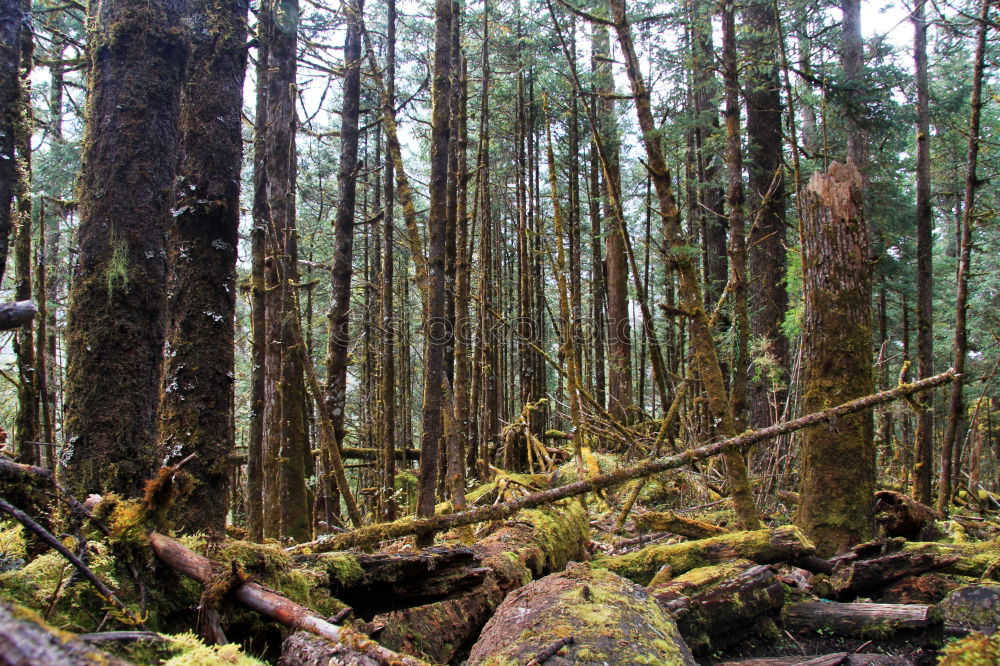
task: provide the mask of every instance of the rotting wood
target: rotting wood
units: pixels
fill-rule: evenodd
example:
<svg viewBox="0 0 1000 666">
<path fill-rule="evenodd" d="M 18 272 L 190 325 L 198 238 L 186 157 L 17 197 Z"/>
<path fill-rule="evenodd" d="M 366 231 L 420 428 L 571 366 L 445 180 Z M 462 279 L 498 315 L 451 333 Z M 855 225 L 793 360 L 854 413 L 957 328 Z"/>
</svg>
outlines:
<svg viewBox="0 0 1000 666">
<path fill-rule="evenodd" d="M 669 582 L 650 586 L 649 591 L 658 604 L 674 618 L 682 635 L 694 654 L 714 653 L 740 642 L 749 636 L 764 636 L 777 631 L 774 621 L 785 602 L 784 588 L 771 567 L 743 560 L 693 570 Z"/>
<path fill-rule="evenodd" d="M 37 308 L 31 300 L 18 301 L 0 304 L 0 330 L 8 330 L 17 328 L 31 322 L 37 312 Z"/>
<path fill-rule="evenodd" d="M 49 666 L 93 666 L 97 664 L 109 666 L 127 666 L 126 662 L 91 646 L 73 634 L 50 628 L 32 611 L 0 601 L 0 664 L 16 666 L 38 664 Z"/>
<path fill-rule="evenodd" d="M 820 629 L 840 635 L 874 638 L 884 638 L 900 631 L 911 630 L 925 632 L 941 628 L 941 620 L 931 613 L 932 606 L 919 604 L 888 604 L 821 602 L 801 602 L 786 606 L 783 612 L 784 627 L 790 631 L 815 631 Z"/>
<path fill-rule="evenodd" d="M 897 491 L 884 490 L 875 493 L 875 508 L 876 520 L 885 530 L 887 535 L 891 537 L 903 537 L 907 539 L 918 539 L 923 529 L 936 520 L 944 520 L 944 515 L 938 511 Z"/>
<path fill-rule="evenodd" d="M 635 524 L 637 529 L 645 531 L 664 531 L 694 539 L 701 539 L 728 533 L 728 529 L 697 520 L 682 517 L 671 511 L 665 512 L 648 512 L 635 518 Z"/>
<path fill-rule="evenodd" d="M 462 512 L 421 519 L 409 518 L 389 523 L 370 525 L 342 534 L 299 545 L 289 550 L 293 552 L 324 552 L 369 546 L 379 542 L 411 535 L 423 535 L 471 524 L 510 517 L 522 509 L 535 507 L 617 485 L 636 478 L 644 477 L 680 467 L 708 458 L 728 450 L 741 450 L 756 443 L 824 422 L 829 419 L 860 411 L 951 382 L 956 377 L 952 369 L 933 377 L 854 400 L 829 409 L 683 452 L 678 454 L 647 461 L 641 464 L 487 507 L 481 507 Z"/>
<path fill-rule="evenodd" d="M 353 652 L 371 659 L 377 664 L 401 664 L 405 666 L 426 666 L 424 662 L 398 654 L 382 646 L 356 631 L 347 627 L 334 625 L 306 608 L 256 583 L 235 581 L 232 596 L 246 606 L 288 627 L 306 631 L 339 643 Z M 225 567 L 193 552 L 174 540 L 156 532 L 150 532 L 149 543 L 159 559 L 172 568 L 204 585 L 211 584 Z"/>
<path fill-rule="evenodd" d="M 829 581 L 830 596 L 839 601 L 849 601 L 883 586 L 906 577 L 944 568 L 956 563 L 960 558 L 956 555 L 942 555 L 931 553 L 897 552 L 872 559 L 852 561 L 837 568 Z"/>
<path fill-rule="evenodd" d="M 939 555 L 953 555 L 958 556 L 957 560 L 941 569 L 940 573 L 968 576 L 996 580 L 1000 580 L 1000 537 L 990 541 L 974 543 L 954 544 L 931 542 L 907 542 L 903 544 L 903 551 L 917 553 L 933 553 Z"/>
</svg>

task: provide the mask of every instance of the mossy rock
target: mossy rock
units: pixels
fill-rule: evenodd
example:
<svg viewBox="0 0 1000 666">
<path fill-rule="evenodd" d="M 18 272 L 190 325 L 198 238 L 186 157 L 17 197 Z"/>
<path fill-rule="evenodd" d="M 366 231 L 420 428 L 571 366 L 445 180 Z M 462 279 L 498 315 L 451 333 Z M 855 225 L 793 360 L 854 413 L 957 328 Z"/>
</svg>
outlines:
<svg viewBox="0 0 1000 666">
<path fill-rule="evenodd" d="M 938 606 L 946 625 L 959 627 L 964 630 L 985 633 L 996 633 L 1000 627 L 1000 586 L 981 586 L 977 585 L 961 587 L 952 591 Z"/>
<path fill-rule="evenodd" d="M 503 666 L 527 663 L 560 640 L 568 642 L 544 662 L 549 666 L 576 664 L 695 664 L 694 660 L 672 619 L 650 598 L 644 589 L 610 572 L 591 568 L 584 564 L 573 564 L 564 572 L 548 576 L 515 591 L 506 598 L 484 629 L 480 638 L 473 647 L 467 663 L 471 666 Z"/>
</svg>

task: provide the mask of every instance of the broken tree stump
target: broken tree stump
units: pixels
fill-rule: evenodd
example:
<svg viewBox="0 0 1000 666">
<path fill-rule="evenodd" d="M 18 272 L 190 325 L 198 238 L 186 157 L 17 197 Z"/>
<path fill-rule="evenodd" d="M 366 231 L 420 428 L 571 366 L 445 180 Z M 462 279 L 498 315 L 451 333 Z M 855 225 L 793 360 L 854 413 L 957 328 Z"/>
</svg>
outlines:
<svg viewBox="0 0 1000 666">
<path fill-rule="evenodd" d="M 745 560 L 737 561 L 692 570 L 668 582 L 651 585 L 648 589 L 655 601 L 675 620 L 682 635 L 694 654 L 706 654 L 724 649 L 751 636 L 778 634 L 774 623 L 785 601 L 785 590 L 772 568 Z"/>
<path fill-rule="evenodd" d="M 695 664 L 694 660 L 674 622 L 648 595 L 644 589 L 606 570 L 594 569 L 584 564 L 573 564 L 564 572 L 551 575 L 531 583 L 508 596 L 488 623 L 472 649 L 467 663 L 471 666 L 540 663 L 544 657 L 546 666 L 577 664 L 640 663 Z M 562 643 L 552 652 L 556 642 Z"/>
<path fill-rule="evenodd" d="M 594 566 L 610 570 L 640 584 L 647 585 L 663 567 L 669 567 L 670 575 L 678 575 L 699 567 L 709 566 L 738 558 L 748 559 L 762 565 L 791 560 L 812 554 L 816 551 L 808 539 L 796 526 L 788 525 L 777 528 L 731 533 L 710 538 L 669 545 L 651 545 L 633 553 L 605 557 L 595 560 Z"/>
<path fill-rule="evenodd" d="M 941 620 L 931 613 L 932 606 L 926 605 L 820 602 L 803 602 L 787 605 L 783 612 L 784 627 L 790 631 L 809 632 L 822 630 L 840 635 L 867 638 L 885 638 L 901 631 L 913 631 L 928 632 L 941 627 Z"/>
<path fill-rule="evenodd" d="M 705 522 L 691 519 L 680 516 L 671 511 L 665 512 L 648 512 L 635 517 L 636 528 L 643 531 L 665 531 L 682 536 L 694 539 L 702 539 L 729 533 L 728 529 Z"/>
<path fill-rule="evenodd" d="M 891 537 L 901 537 L 911 540 L 915 540 L 919 538 L 922 531 L 936 520 L 944 520 L 943 514 L 897 491 L 884 490 L 875 493 L 875 508 L 876 520 L 884 528 L 887 535 Z"/>
<path fill-rule="evenodd" d="M 33 611 L 0 601 L 0 663 L 4 666 L 31 666 L 43 664 L 47 666 L 92 666 L 96 664 L 105 664 L 109 666 L 128 666 L 126 662 L 91 646 L 73 634 L 51 628 Z"/>
</svg>

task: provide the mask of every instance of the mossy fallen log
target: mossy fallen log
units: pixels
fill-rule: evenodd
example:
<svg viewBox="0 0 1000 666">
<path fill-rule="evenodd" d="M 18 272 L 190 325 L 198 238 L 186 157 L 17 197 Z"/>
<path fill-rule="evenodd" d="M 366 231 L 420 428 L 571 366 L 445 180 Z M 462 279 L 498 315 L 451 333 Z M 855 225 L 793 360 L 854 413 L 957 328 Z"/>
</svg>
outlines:
<svg viewBox="0 0 1000 666">
<path fill-rule="evenodd" d="M 680 516 L 671 511 L 665 512 L 649 512 L 635 517 L 635 524 L 637 529 L 645 531 L 665 531 L 682 536 L 694 539 L 702 539 L 729 533 L 728 529 L 705 522 Z"/>
<path fill-rule="evenodd" d="M 507 595 L 538 577 L 561 570 L 571 561 L 580 561 L 587 557 L 586 546 L 589 540 L 589 522 L 586 510 L 578 500 L 568 500 L 546 508 L 523 511 L 472 546 L 481 567 L 487 571 L 481 584 L 457 596 L 434 603 L 379 615 L 372 619 L 372 625 L 384 627 L 378 635 L 378 642 L 394 650 L 423 657 L 438 663 L 449 663 L 464 649 L 468 647 Z"/>
<path fill-rule="evenodd" d="M 833 574 L 823 586 L 823 590 L 817 589 L 818 594 L 840 601 L 850 601 L 861 596 L 867 596 L 872 592 L 897 580 L 935 570 L 939 570 L 956 563 L 960 557 L 953 554 L 943 555 L 927 552 L 897 552 L 871 559 L 850 561 L 836 568 Z"/>
<path fill-rule="evenodd" d="M 957 556 L 958 560 L 940 569 L 942 573 L 995 580 L 1000 580 L 1000 538 L 989 541 L 954 544 L 934 542 L 907 542 L 902 545 L 903 552 L 918 553 L 929 553 L 940 557 Z"/>
<path fill-rule="evenodd" d="M 513 664 L 544 663 L 548 666 L 572 664 L 695 664 L 694 660 L 674 622 L 647 594 L 644 589 L 606 570 L 593 569 L 584 564 L 573 564 L 564 572 L 542 578 L 514 592 L 505 599 L 472 649 L 467 663 L 471 666 L 495 666 Z"/>
<path fill-rule="evenodd" d="M 790 560 L 814 554 L 815 549 L 806 536 L 796 526 L 789 525 L 776 528 L 732 533 L 710 538 L 668 545 L 651 545 L 633 553 L 598 558 L 593 566 L 610 570 L 640 584 L 647 585 L 660 570 L 668 566 L 670 575 L 675 576 L 700 567 L 710 566 L 729 560 L 740 558 L 751 560 L 759 564 L 768 564 Z"/>
<path fill-rule="evenodd" d="M 21 607 L 0 601 L 0 664 L 16 666 L 36 664 L 50 666 L 127 666 L 127 662 L 119 659 L 86 643 L 73 634 L 51 628 L 34 612 Z"/>
<path fill-rule="evenodd" d="M 651 585 L 648 589 L 652 597 L 675 620 L 682 635 L 694 654 L 706 654 L 720 651 L 751 636 L 775 636 L 779 633 L 774 621 L 785 602 L 785 590 L 772 568 L 745 560 L 738 560 L 718 565 L 694 569 L 668 582 Z"/>
</svg>

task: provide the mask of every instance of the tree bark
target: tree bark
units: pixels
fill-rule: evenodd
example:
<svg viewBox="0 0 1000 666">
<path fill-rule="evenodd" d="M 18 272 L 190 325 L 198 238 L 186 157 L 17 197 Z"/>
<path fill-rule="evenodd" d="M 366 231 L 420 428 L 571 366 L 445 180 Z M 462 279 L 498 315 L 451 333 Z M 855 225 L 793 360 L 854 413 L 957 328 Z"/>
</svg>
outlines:
<svg viewBox="0 0 1000 666">
<path fill-rule="evenodd" d="M 834 402 L 870 394 L 874 385 L 871 367 L 871 314 L 870 241 L 862 203 L 862 177 L 855 166 L 834 163 L 826 173 L 815 173 L 804 193 L 802 233 L 803 273 L 805 316 L 803 339 L 804 376 L 803 407 L 808 412 L 823 410 Z M 802 438 L 801 501 L 796 521 L 815 542 L 822 557 L 843 552 L 853 545 L 868 540 L 874 533 L 873 497 L 875 480 L 875 455 L 871 414 L 865 413 L 834 421 L 826 428 L 807 431 Z"/>
<path fill-rule="evenodd" d="M 979 147 L 983 84 L 990 2 L 983 0 L 977 26 L 971 98 L 964 196 L 962 209 L 961 232 L 955 303 L 956 321 L 953 348 L 954 367 L 957 373 L 963 373 L 968 349 L 967 312 L 972 244 L 972 229 L 975 219 L 975 199 L 978 186 L 977 165 Z M 953 468 L 952 455 L 958 439 L 959 426 L 963 416 L 963 378 L 960 374 L 950 391 L 948 419 L 941 450 L 941 469 L 937 507 L 940 512 L 947 512 L 951 503 Z"/>
<path fill-rule="evenodd" d="M 10 235 L 13 224 L 13 203 L 17 178 L 17 163 L 15 157 L 15 137 L 21 103 L 19 75 L 21 49 L 20 44 L 20 35 L 22 23 L 21 0 L 3 0 L 0 4 L 0 279 L 2 279 L 6 267 Z"/>
<path fill-rule="evenodd" d="M 192 25 L 192 56 L 181 100 L 180 132 L 181 150 L 174 219 L 168 233 L 167 324 L 160 406 L 160 456 L 176 461 L 196 452 L 197 456 L 184 468 L 200 483 L 174 507 L 178 527 L 187 531 L 224 531 L 229 504 L 229 480 L 235 437 L 233 426 L 234 330 L 239 212 L 239 184 L 242 156 L 241 118 L 246 57 L 246 4 L 241 0 L 191 0 L 187 17 Z"/>
<path fill-rule="evenodd" d="M 178 144 L 177 127 L 181 86 L 188 47 L 182 26 L 182 2 L 170 0 L 153 5 L 131 0 L 101 4 L 91 45 L 90 94 L 80 184 L 79 256 L 70 296 L 67 337 L 66 427 L 68 480 L 78 492 L 111 491 L 137 496 L 143 482 L 155 472 L 156 411 L 164 334 L 164 305 L 166 270 L 166 233 L 171 216 Z M 128 38 L 141 33 L 143 40 Z"/>
</svg>

